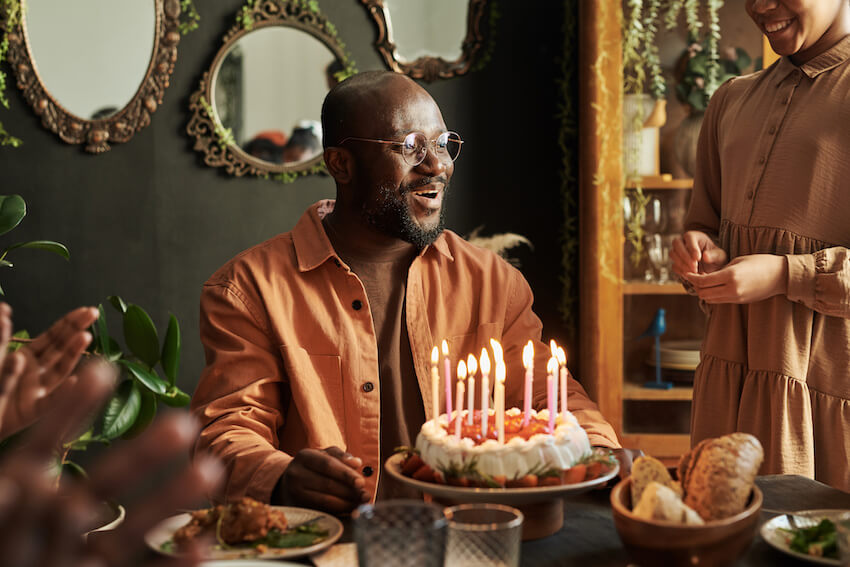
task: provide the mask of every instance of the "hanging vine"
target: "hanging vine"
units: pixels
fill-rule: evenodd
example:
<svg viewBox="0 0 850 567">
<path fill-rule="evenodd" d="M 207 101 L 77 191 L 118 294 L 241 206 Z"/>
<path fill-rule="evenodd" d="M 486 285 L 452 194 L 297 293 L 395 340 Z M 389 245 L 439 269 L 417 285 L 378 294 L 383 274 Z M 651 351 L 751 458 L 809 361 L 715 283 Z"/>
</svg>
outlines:
<svg viewBox="0 0 850 567">
<path fill-rule="evenodd" d="M 24 7 L 19 0 L 0 0 L 0 20 L 2 20 L 2 36 L 0 36 L 0 103 L 4 108 L 9 109 L 9 102 L 6 94 L 7 80 L 7 76 L 3 68 L 8 50 L 9 46 L 9 41 L 8 37 L 11 31 L 19 25 L 23 17 Z M 0 120 L 0 147 L 5 146 L 18 147 L 23 143 L 20 139 L 8 133 Z"/>
</svg>

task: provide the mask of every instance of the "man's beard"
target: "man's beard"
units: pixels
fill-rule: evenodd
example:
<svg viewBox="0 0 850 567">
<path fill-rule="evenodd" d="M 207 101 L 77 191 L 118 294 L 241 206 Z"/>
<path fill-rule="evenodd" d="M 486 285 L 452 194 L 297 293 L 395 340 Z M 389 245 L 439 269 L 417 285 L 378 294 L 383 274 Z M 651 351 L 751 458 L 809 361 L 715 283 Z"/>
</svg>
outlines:
<svg viewBox="0 0 850 567">
<path fill-rule="evenodd" d="M 416 223 L 412 216 L 407 202 L 404 197 L 419 186 L 425 186 L 432 181 L 429 178 L 426 182 L 400 187 L 400 196 L 395 187 L 388 185 L 379 186 L 380 201 L 363 204 L 362 213 L 366 221 L 373 227 L 386 234 L 410 243 L 420 248 L 430 245 L 438 238 L 445 228 L 445 219 L 446 199 L 448 192 L 448 183 L 444 181 L 443 190 L 443 197 L 437 224 L 433 228 L 426 230 Z"/>
</svg>

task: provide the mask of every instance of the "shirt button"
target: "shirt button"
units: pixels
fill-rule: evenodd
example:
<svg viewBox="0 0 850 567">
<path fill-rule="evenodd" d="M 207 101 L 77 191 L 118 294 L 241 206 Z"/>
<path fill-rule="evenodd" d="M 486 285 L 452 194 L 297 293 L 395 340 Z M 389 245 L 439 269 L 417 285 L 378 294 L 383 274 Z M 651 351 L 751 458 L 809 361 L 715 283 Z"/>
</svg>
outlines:
<svg viewBox="0 0 850 567">
<path fill-rule="evenodd" d="M 773 135 L 776 131 L 776 127 L 775 126 L 771 126 L 769 130 L 769 134 Z"/>
<path fill-rule="evenodd" d="M 763 155 L 759 160 L 759 164 L 764 164 L 766 160 L 766 159 Z"/>
<path fill-rule="evenodd" d="M 374 472 L 372 467 L 367 465 L 362 470 L 363 475 L 366 477 L 370 477 L 373 473 Z"/>
<path fill-rule="evenodd" d="M 362 302 L 359 300 L 354 300 L 352 303 L 352 308 L 355 310 L 359 311 L 362 307 Z"/>
<path fill-rule="evenodd" d="M 747 199 L 752 199 L 754 194 L 753 191 L 748 191 L 747 196 L 746 194 Z"/>
<path fill-rule="evenodd" d="M 334 264 L 338 267 L 341 267 L 341 263 L 338 259 L 334 258 L 333 260 Z"/>
<path fill-rule="evenodd" d="M 374 384 L 371 382 L 367 382 L 362 385 L 362 390 L 367 393 L 372 392 L 374 389 Z"/>
</svg>

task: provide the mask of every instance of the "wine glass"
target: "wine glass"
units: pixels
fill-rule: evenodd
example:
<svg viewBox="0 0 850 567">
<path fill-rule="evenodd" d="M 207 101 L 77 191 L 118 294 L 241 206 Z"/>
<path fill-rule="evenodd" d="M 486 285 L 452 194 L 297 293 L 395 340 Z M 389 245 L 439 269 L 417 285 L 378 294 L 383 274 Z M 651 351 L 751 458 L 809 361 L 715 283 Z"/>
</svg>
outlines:
<svg viewBox="0 0 850 567">
<path fill-rule="evenodd" d="M 663 232 L 666 226 L 666 210 L 663 209 L 661 200 L 657 197 L 653 197 L 647 202 L 644 220 L 643 227 L 646 234 L 659 234 Z"/>
<path fill-rule="evenodd" d="M 660 284 L 667 283 L 670 279 L 669 272 L 670 254 L 669 240 L 656 233 L 656 234 L 647 235 L 646 239 L 647 253 L 650 263 L 657 274 L 656 282 Z"/>
</svg>

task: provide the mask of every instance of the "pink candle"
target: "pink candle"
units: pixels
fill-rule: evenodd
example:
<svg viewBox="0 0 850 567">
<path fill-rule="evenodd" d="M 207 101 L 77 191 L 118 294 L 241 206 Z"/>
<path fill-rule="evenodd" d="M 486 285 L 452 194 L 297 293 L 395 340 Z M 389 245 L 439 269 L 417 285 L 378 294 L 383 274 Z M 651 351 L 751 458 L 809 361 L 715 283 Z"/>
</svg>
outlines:
<svg viewBox="0 0 850 567">
<path fill-rule="evenodd" d="M 483 439 L 486 439 L 489 423 L 489 384 L 490 360 L 486 348 L 482 348 L 480 363 L 482 375 L 481 382 L 481 434 Z"/>
<path fill-rule="evenodd" d="M 465 362 L 461 359 L 458 364 L 457 373 L 457 392 L 456 396 L 457 404 L 457 410 L 455 418 L 455 436 L 459 439 L 462 437 L 461 428 L 463 412 L 465 380 L 467 372 Z"/>
<path fill-rule="evenodd" d="M 431 406 L 432 410 L 432 419 L 436 421 L 436 420 L 439 415 L 439 374 L 438 370 L 439 354 L 439 349 L 435 346 L 432 351 L 431 356 L 431 388 L 432 402 Z"/>
<path fill-rule="evenodd" d="M 452 417 L 452 403 L 451 380 L 451 371 L 448 346 L 447 341 L 443 340 L 441 345 L 442 353 L 444 357 L 444 367 L 446 406 L 447 419 L 450 421 Z"/>
<path fill-rule="evenodd" d="M 550 434 L 554 433 L 555 427 L 555 417 L 557 412 L 556 391 L 555 383 L 556 385 L 558 366 L 557 359 L 552 356 L 549 360 L 547 367 L 547 406 L 549 417 L 548 425 Z"/>
<path fill-rule="evenodd" d="M 566 420 L 566 413 L 568 409 L 567 384 L 567 377 L 568 373 L 566 365 L 566 357 L 564 349 L 558 346 L 557 352 L 557 356 L 560 368 L 560 403 L 562 418 Z"/>
<path fill-rule="evenodd" d="M 477 371 L 477 362 L 474 356 L 470 354 L 467 359 L 468 383 L 467 424 L 473 426 L 474 410 L 475 379 L 474 376 Z"/>
<path fill-rule="evenodd" d="M 534 364 L 534 354 L 532 341 L 529 341 L 523 349 L 522 359 L 525 370 L 524 407 L 524 412 L 522 424 L 524 428 L 528 425 L 530 417 Z"/>
</svg>

